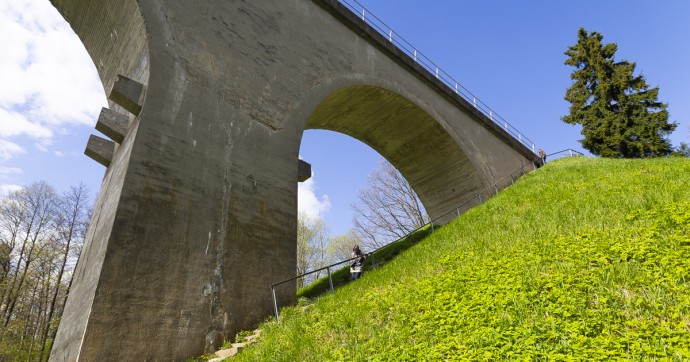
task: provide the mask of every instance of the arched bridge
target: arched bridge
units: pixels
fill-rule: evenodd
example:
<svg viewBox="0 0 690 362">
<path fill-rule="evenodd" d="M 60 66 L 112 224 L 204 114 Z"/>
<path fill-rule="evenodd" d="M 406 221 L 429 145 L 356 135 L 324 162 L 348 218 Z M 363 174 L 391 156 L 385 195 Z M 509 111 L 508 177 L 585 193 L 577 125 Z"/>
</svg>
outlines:
<svg viewBox="0 0 690 362">
<path fill-rule="evenodd" d="M 51 361 L 139 361 L 182 360 L 209 351 L 241 329 L 249 328 L 272 313 L 268 286 L 295 274 L 296 258 L 297 182 L 309 176 L 309 165 L 297 160 L 304 129 L 326 129 L 347 134 L 369 145 L 396 166 L 415 189 L 432 219 L 456 207 L 458 201 L 537 158 L 531 149 L 483 112 L 416 59 L 379 32 L 337 0 L 227 1 L 136 0 L 51 0 L 82 40 L 99 73 L 111 105 L 102 111 L 96 128 L 106 136 L 91 136 L 85 153 L 107 167 L 87 237 L 51 356 Z M 294 300 L 295 286 L 282 290 L 281 300 Z"/>
</svg>

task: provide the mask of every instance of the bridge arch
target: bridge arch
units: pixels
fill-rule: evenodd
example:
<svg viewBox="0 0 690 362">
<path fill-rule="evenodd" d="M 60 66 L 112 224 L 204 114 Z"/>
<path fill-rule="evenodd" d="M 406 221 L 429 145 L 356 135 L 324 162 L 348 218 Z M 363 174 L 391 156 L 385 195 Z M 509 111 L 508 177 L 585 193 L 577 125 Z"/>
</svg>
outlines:
<svg viewBox="0 0 690 362">
<path fill-rule="evenodd" d="M 80 39 L 91 58 L 99 74 L 105 91 L 110 92 L 118 78 L 118 75 L 126 75 L 130 78 L 144 85 L 148 85 L 149 75 L 149 62 L 148 39 L 143 15 L 136 0 L 124 0 L 113 2 L 100 2 L 93 0 L 51 0 L 52 4 L 69 24 Z M 117 107 L 117 103 L 110 101 L 110 107 Z"/>
<path fill-rule="evenodd" d="M 485 187 L 473 164 L 457 142 L 440 123 L 421 107 L 395 91 L 380 86 L 360 83 L 349 85 L 332 90 L 314 106 L 304 125 L 304 129 L 322 129 L 345 134 L 362 142 L 376 151 L 398 169 L 408 181 L 420 198 L 432 220 L 456 208 L 462 197 Z"/>
</svg>

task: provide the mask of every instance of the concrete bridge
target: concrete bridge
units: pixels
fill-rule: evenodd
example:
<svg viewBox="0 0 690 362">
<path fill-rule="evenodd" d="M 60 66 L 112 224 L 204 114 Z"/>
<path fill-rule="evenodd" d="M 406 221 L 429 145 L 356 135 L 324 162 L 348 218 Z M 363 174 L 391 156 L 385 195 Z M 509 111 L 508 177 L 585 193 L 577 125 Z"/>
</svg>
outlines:
<svg viewBox="0 0 690 362">
<path fill-rule="evenodd" d="M 326 129 L 347 134 L 371 146 L 400 170 L 418 194 L 432 218 L 454 209 L 458 201 L 537 158 L 531 150 L 393 43 L 336 0 L 226 1 L 136 0 L 51 0 L 81 39 L 94 62 L 110 101 L 95 127 L 109 139 L 91 136 L 85 153 L 107 167 L 87 237 L 51 356 L 51 361 L 144 361 L 181 360 L 210 351 L 242 329 L 251 328 L 271 313 L 270 284 L 294 275 L 296 264 L 297 181 L 310 175 L 308 164 L 297 162 L 304 129 Z M 295 285 L 280 291 L 280 300 L 295 301 Z"/>
</svg>

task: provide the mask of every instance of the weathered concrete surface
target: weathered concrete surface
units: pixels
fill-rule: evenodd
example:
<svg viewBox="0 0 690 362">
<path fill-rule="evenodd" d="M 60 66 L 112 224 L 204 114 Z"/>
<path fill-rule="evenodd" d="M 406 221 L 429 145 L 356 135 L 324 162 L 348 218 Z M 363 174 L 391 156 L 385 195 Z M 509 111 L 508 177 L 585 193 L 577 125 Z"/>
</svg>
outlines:
<svg viewBox="0 0 690 362">
<path fill-rule="evenodd" d="M 102 109 L 95 127 L 98 131 L 109 137 L 114 141 L 118 143 L 122 143 L 127 132 L 127 127 L 128 121 L 127 116 L 111 110 L 107 108 L 102 108 Z"/>
<path fill-rule="evenodd" d="M 333 0 L 237 1 L 193 2 L 177 0 L 137 1 L 56 0 L 52 1 L 81 38 L 94 61 L 111 100 L 110 109 L 127 117 L 126 131 L 108 166 L 69 298 L 51 355 L 51 361 L 182 360 L 216 348 L 224 338 L 231 338 L 238 330 L 250 328 L 271 313 L 270 284 L 294 275 L 296 262 L 296 240 L 298 157 L 302 132 L 308 128 L 323 128 L 345 133 L 365 142 L 391 161 L 413 185 L 432 218 L 454 208 L 458 200 L 479 190 L 537 157 L 415 64 Z M 120 75 L 141 84 L 140 94 L 114 84 Z M 295 284 L 277 291 L 281 303 L 294 302 Z M 141 107 L 134 107 L 121 99 L 122 94 Z"/>
<path fill-rule="evenodd" d="M 119 75 L 110 93 L 109 99 L 129 112 L 136 116 L 138 116 L 141 111 L 144 95 L 144 85 L 132 79 Z"/>
<path fill-rule="evenodd" d="M 107 167 L 109 166 L 112 160 L 115 149 L 115 143 L 113 142 L 94 135 L 91 135 L 89 139 L 85 150 L 85 154 L 94 160 L 103 165 Z"/>
</svg>

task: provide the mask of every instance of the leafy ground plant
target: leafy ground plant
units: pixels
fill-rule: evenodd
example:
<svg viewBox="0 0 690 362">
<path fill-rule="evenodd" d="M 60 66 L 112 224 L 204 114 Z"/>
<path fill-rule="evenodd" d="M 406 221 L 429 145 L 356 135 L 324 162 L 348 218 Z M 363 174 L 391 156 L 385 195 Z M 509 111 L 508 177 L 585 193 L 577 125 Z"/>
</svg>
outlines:
<svg viewBox="0 0 690 362">
<path fill-rule="evenodd" d="M 366 274 L 363 278 L 317 299 L 310 308 L 290 307 L 282 309 L 281 322 L 269 321 L 263 324 L 261 341 L 235 356 L 236 361 L 324 361 L 365 360 L 369 361 L 516 360 L 690 360 L 690 170 L 690 159 L 621 160 L 574 158 L 556 161 L 522 178 L 516 184 L 408 249 L 388 264 Z"/>
</svg>

